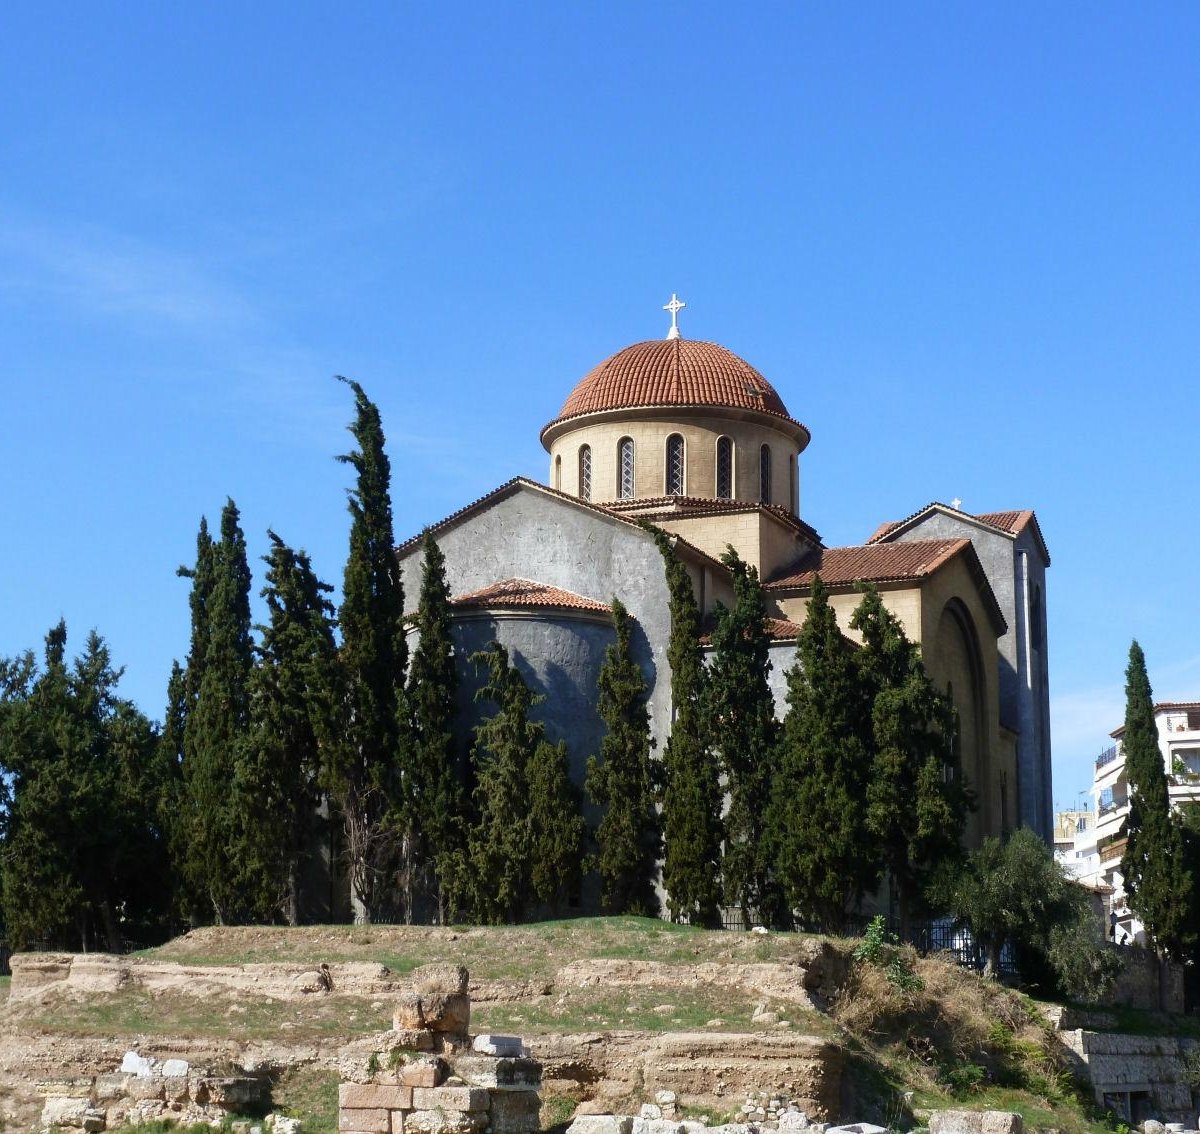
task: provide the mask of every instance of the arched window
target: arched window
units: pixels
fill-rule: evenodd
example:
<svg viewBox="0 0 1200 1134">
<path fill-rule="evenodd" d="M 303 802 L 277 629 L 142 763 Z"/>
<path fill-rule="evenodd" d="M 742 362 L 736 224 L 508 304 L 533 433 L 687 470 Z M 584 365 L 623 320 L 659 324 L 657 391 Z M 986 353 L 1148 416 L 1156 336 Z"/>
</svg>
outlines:
<svg viewBox="0 0 1200 1134">
<path fill-rule="evenodd" d="M 555 455 L 554 468 L 553 487 L 561 491 L 562 460 L 561 455 Z"/>
<path fill-rule="evenodd" d="M 771 453 L 770 448 L 767 444 L 763 444 L 760 449 L 760 464 L 759 475 L 760 481 L 759 492 L 760 502 L 768 505 L 771 501 Z"/>
<path fill-rule="evenodd" d="M 1035 585 L 1033 592 L 1031 605 L 1030 632 L 1031 647 L 1035 650 L 1040 651 L 1042 647 L 1044 628 L 1044 619 L 1041 586 Z"/>
<path fill-rule="evenodd" d="M 579 496 L 585 500 L 590 500 L 592 492 L 592 466 L 590 446 L 585 444 L 580 447 L 579 452 Z"/>
<path fill-rule="evenodd" d="M 618 499 L 631 499 L 634 495 L 634 442 L 630 437 L 625 437 L 618 442 Z"/>
<path fill-rule="evenodd" d="M 790 496 L 789 494 L 790 506 L 793 514 L 799 515 L 798 498 L 798 458 L 793 457 L 789 459 L 790 481 Z"/>
<path fill-rule="evenodd" d="M 716 498 L 721 499 L 731 499 L 733 495 L 733 443 L 730 437 L 722 436 L 717 440 L 716 457 Z"/>
<path fill-rule="evenodd" d="M 667 495 L 684 495 L 685 481 L 684 441 L 681 435 L 673 434 L 667 438 L 666 447 L 666 474 L 665 478 Z"/>
</svg>

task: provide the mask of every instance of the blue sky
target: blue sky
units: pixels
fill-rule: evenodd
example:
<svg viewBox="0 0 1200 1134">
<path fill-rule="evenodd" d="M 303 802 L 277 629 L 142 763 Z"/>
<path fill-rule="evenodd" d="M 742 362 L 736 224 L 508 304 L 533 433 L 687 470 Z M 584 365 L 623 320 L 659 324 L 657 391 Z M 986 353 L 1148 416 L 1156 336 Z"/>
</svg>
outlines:
<svg viewBox="0 0 1200 1134">
<path fill-rule="evenodd" d="M 346 548 L 344 430 L 352 405 L 333 373 L 354 375 L 382 408 L 393 465 L 397 535 L 403 538 L 515 474 L 546 478 L 538 433 L 582 373 L 622 345 L 666 332 L 661 306 L 674 289 L 688 302 L 682 331 L 735 349 L 771 379 L 814 437 L 802 463 L 802 512 L 830 544 L 862 542 L 878 523 L 957 496 L 968 511 L 1035 507 L 1053 556 L 1048 598 L 1057 802 L 1071 803 L 1121 712 L 1128 641 L 1143 642 L 1157 696 L 1200 699 L 1195 393 L 1200 337 L 1200 9 L 1193 5 L 537 5 L 9 4 L 4 8 L 0 77 L 0 656 L 36 646 L 61 614 L 77 646 L 95 625 L 127 668 L 123 690 L 159 717 L 170 662 L 187 648 L 187 589 L 173 570 L 191 558 L 198 518 L 237 500 L 255 557 L 266 551 L 266 527 L 310 551 L 320 573 L 338 583 Z"/>
</svg>

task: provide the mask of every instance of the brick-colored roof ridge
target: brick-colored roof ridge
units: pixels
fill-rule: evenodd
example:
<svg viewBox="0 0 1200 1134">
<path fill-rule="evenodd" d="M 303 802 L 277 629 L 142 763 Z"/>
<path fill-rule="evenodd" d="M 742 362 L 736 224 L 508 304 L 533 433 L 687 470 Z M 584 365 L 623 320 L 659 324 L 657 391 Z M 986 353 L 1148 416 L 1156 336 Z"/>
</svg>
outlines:
<svg viewBox="0 0 1200 1134">
<path fill-rule="evenodd" d="M 717 512 L 742 512 L 757 511 L 766 513 L 795 528 L 816 544 L 821 544 L 821 535 L 809 524 L 781 505 L 769 505 L 753 501 L 686 496 L 660 496 L 658 497 L 632 498 L 609 502 L 602 505 L 613 512 L 637 511 L 642 518 L 650 519 L 678 514 L 682 510 Z"/>
<path fill-rule="evenodd" d="M 402 542 L 395 549 L 397 555 L 406 552 L 419 545 L 426 532 L 435 535 L 451 526 L 472 512 L 518 487 L 524 487 L 567 502 L 624 524 L 639 528 L 643 527 L 638 520 L 625 516 L 610 508 L 587 501 L 522 476 L 516 476 Z M 673 544 L 680 545 L 691 555 L 723 572 L 727 570 L 718 560 L 675 533 L 667 533 Z"/>
<path fill-rule="evenodd" d="M 498 581 L 478 590 L 453 598 L 450 604 L 460 608 L 505 608 L 509 607 L 573 609 L 599 613 L 612 613 L 611 606 L 598 600 L 579 595 L 570 591 L 532 580 L 514 577 Z"/>
<path fill-rule="evenodd" d="M 719 344 L 682 338 L 650 340 L 629 345 L 594 367 L 575 385 L 556 418 L 543 428 L 542 435 L 559 423 L 588 414 L 618 409 L 631 409 L 663 406 L 680 408 L 721 407 L 751 410 L 784 420 L 808 434 L 806 426 L 792 418 L 774 386 L 749 363 Z"/>
<path fill-rule="evenodd" d="M 1001 511 L 975 514 L 969 513 L 934 500 L 901 520 L 884 522 L 867 539 L 866 544 L 878 543 L 885 540 L 899 529 L 905 527 L 932 510 L 936 509 L 1008 535 L 1017 536 L 1032 524 L 1036 540 L 1048 565 L 1050 558 L 1035 512 L 1031 509 Z"/>
<path fill-rule="evenodd" d="M 925 577 L 971 544 L 966 538 L 954 538 L 816 549 L 806 553 L 798 562 L 777 572 L 765 583 L 768 588 L 808 587 L 818 573 L 827 585 L 843 585 L 860 581 L 881 582 L 917 580 Z"/>
<path fill-rule="evenodd" d="M 786 619 L 768 616 L 763 620 L 772 641 L 789 641 L 797 639 L 802 629 L 802 625 Z M 711 618 L 707 620 L 709 627 L 699 638 L 701 645 L 711 646 L 712 628 L 713 622 Z"/>
</svg>

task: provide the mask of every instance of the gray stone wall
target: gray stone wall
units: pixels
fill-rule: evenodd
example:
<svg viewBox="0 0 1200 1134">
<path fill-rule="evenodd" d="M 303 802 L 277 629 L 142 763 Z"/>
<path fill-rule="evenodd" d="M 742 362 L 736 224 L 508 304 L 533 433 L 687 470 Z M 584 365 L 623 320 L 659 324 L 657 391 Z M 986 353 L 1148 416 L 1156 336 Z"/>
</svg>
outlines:
<svg viewBox="0 0 1200 1134">
<path fill-rule="evenodd" d="M 626 605 L 634 621 L 633 652 L 647 680 L 652 731 L 661 752 L 670 730 L 670 673 L 666 652 L 670 629 L 669 600 L 662 558 L 651 537 L 640 528 L 519 484 L 502 497 L 438 534 L 452 595 L 463 595 L 510 577 L 526 578 L 608 603 L 615 595 Z M 600 726 L 595 711 L 595 683 L 612 630 L 591 618 L 543 613 L 536 617 L 459 618 L 456 636 L 462 642 L 464 698 L 479 680 L 464 659 L 495 637 L 504 644 L 536 690 L 549 698 L 537 711 L 552 739 L 566 739 L 577 771 L 598 743 Z M 419 544 L 401 556 L 407 608 L 414 611 L 419 595 L 421 556 Z M 468 713 L 477 713 L 476 706 L 463 702 Z"/>
</svg>

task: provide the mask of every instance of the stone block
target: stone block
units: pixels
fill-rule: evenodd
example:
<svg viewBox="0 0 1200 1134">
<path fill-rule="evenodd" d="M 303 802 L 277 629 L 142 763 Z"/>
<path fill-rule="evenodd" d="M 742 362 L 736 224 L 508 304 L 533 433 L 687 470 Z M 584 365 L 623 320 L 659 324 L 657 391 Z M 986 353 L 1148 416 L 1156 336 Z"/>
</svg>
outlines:
<svg viewBox="0 0 1200 1134">
<path fill-rule="evenodd" d="M 109 1101 L 126 1097 L 128 1076 L 120 1073 L 97 1074 L 94 1081 L 93 1094 L 97 1101 Z"/>
<path fill-rule="evenodd" d="M 410 975 L 413 985 L 419 994 L 438 992 L 467 994 L 469 985 L 469 974 L 467 969 L 460 965 L 435 964 L 418 967 Z"/>
<path fill-rule="evenodd" d="M 412 1088 L 412 1106 L 418 1110 L 438 1110 L 464 1112 L 483 1112 L 488 1109 L 489 1101 L 488 1091 L 480 1088 L 464 1086 L 443 1086 L 434 1088 Z"/>
<path fill-rule="evenodd" d="M 428 1052 L 435 1049 L 435 1037 L 431 1031 L 424 1029 L 416 1029 L 394 1028 L 391 1040 L 394 1048 L 401 1048 L 411 1050 Z"/>
<path fill-rule="evenodd" d="M 164 1081 L 157 1077 L 129 1076 L 126 1091 L 127 1098 L 138 1101 L 149 1100 L 161 1100 L 165 1098 L 165 1092 Z"/>
<path fill-rule="evenodd" d="M 153 1060 L 142 1056 L 135 1051 L 130 1050 L 125 1053 L 118 1071 L 129 1074 L 146 1077 L 153 1073 Z"/>
<path fill-rule="evenodd" d="M 682 1124 L 677 1120 L 671 1119 L 634 1117 L 632 1125 L 632 1134 L 682 1134 Z"/>
<path fill-rule="evenodd" d="M 525 1058 L 494 1058 L 484 1055 L 470 1055 L 457 1057 L 454 1062 L 454 1070 L 468 1085 L 500 1091 L 512 1090 L 523 1091 L 540 1089 L 542 1079 L 542 1065 L 536 1060 Z"/>
<path fill-rule="evenodd" d="M 404 1134 L 405 1116 L 406 1111 L 398 1110 L 393 1110 L 390 1116 L 391 1129 L 390 1134 Z"/>
<path fill-rule="evenodd" d="M 390 1112 L 385 1108 L 339 1108 L 338 1125 L 339 1131 L 354 1132 L 358 1134 L 390 1134 Z"/>
<path fill-rule="evenodd" d="M 541 1099 L 535 1091 L 505 1091 L 491 1094 L 490 1124 L 493 1134 L 535 1134 L 540 1128 L 540 1113 Z"/>
<path fill-rule="evenodd" d="M 188 1075 L 190 1068 L 188 1061 L 182 1059 L 175 1058 L 164 1061 L 161 1070 L 162 1075 L 169 1078 Z"/>
<path fill-rule="evenodd" d="M 449 1069 L 445 1061 L 437 1057 L 426 1057 L 407 1062 L 398 1069 L 399 1082 L 408 1086 L 430 1088 L 441 1085 L 449 1073 Z M 473 1085 L 487 1086 L 483 1083 L 476 1084 L 467 1079 Z"/>
<path fill-rule="evenodd" d="M 97 1109 L 88 1109 L 82 1116 L 81 1126 L 85 1134 L 95 1134 L 106 1129 L 107 1120 L 105 1111 Z"/>
<path fill-rule="evenodd" d="M 471 998 L 465 993 L 451 992 L 434 992 L 421 996 L 421 1008 L 426 1027 L 436 1033 L 447 1033 L 455 1035 L 464 1035 L 469 1031 Z"/>
<path fill-rule="evenodd" d="M 66 1097 L 70 1098 L 91 1097 L 95 1089 L 95 1079 L 90 1076 L 77 1076 L 41 1080 L 37 1081 L 37 1090 L 44 1097 Z M 123 1085 L 125 1077 L 120 1076 Z"/>
<path fill-rule="evenodd" d="M 474 1037 L 472 1048 L 475 1052 L 483 1055 L 503 1057 L 521 1057 L 526 1054 L 524 1044 L 521 1038 L 516 1036 L 492 1034 L 482 1034 Z"/>
<path fill-rule="evenodd" d="M 576 1116 L 567 1129 L 566 1134 L 632 1134 L 632 1117 L 606 1114 Z"/>
<path fill-rule="evenodd" d="M 60 1126 L 82 1127 L 84 1116 L 91 1108 L 89 1099 L 85 1097 L 56 1096 L 45 1099 L 41 1117 L 42 1128 Z"/>
<path fill-rule="evenodd" d="M 1021 1115 L 1011 1112 L 959 1110 L 932 1111 L 929 1118 L 929 1134 L 1022 1134 L 1023 1126 Z"/>
<path fill-rule="evenodd" d="M 661 1119 L 663 1115 L 662 1107 L 658 1104 L 645 1103 L 640 1106 L 639 1117 L 646 1120 L 652 1120 Z"/>
<path fill-rule="evenodd" d="M 864 1122 L 846 1125 L 828 1127 L 825 1134 L 888 1134 L 887 1129 L 876 1125 Z"/>
<path fill-rule="evenodd" d="M 412 1087 L 403 1085 L 342 1083 L 339 1088 L 339 1107 L 345 1109 L 409 1109 L 412 1105 Z"/>
<path fill-rule="evenodd" d="M 269 1082 L 264 1078 L 245 1076 L 211 1077 L 197 1078 L 192 1091 L 193 1101 L 201 1105 L 213 1106 L 230 1111 L 242 1112 L 254 1110 L 269 1104 Z"/>
<path fill-rule="evenodd" d="M 397 1001 L 393 1013 L 393 1030 L 400 1031 L 425 1029 L 425 1022 L 421 997 L 417 994 L 406 994 Z"/>
<path fill-rule="evenodd" d="M 482 1134 L 488 1124 L 488 1115 L 485 1111 L 470 1112 L 436 1109 L 430 1110 L 421 1109 L 408 1112 L 405 1116 L 405 1134 Z"/>
</svg>

